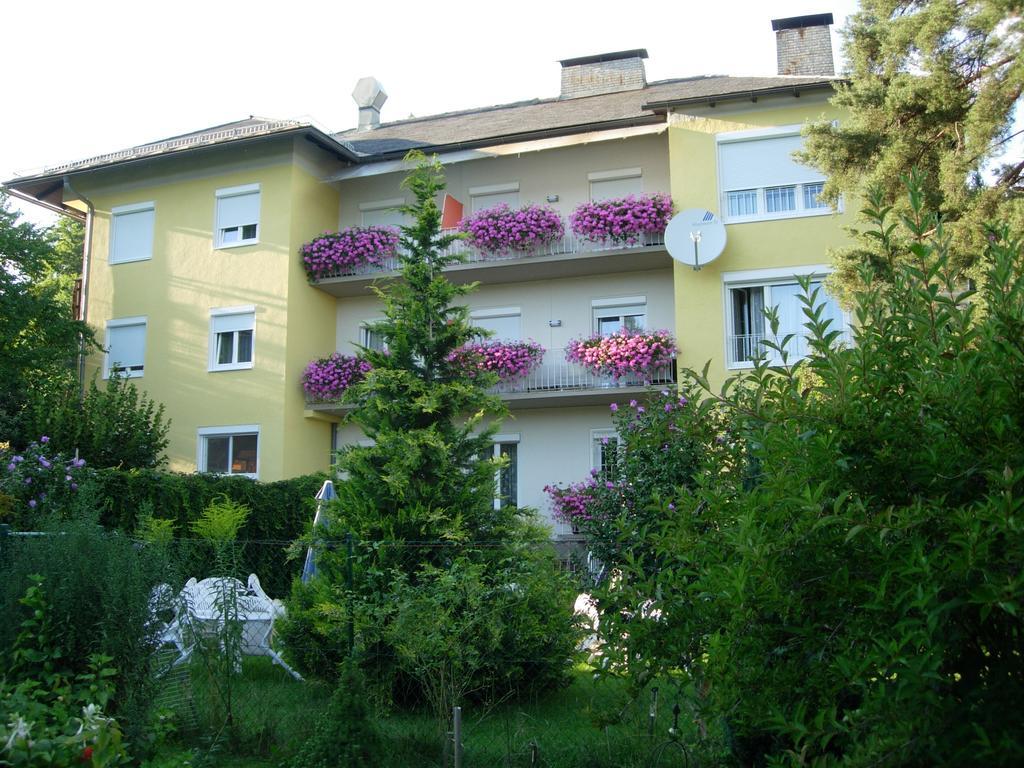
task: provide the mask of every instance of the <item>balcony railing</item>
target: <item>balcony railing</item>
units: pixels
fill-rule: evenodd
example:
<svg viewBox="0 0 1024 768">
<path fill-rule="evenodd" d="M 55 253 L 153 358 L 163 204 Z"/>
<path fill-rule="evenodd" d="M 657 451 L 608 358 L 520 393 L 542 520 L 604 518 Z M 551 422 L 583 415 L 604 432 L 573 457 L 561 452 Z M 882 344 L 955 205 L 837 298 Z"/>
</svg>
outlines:
<svg viewBox="0 0 1024 768">
<path fill-rule="evenodd" d="M 620 387 L 674 384 L 675 380 L 675 364 L 658 366 L 641 373 L 631 373 L 616 379 L 609 375 L 595 374 L 577 363 L 566 361 L 564 349 L 553 349 L 547 351 L 540 365 L 531 373 L 524 377 L 500 383 L 491 390 L 499 394 L 546 393 L 610 389 Z"/>
<path fill-rule="evenodd" d="M 742 334 L 728 336 L 729 365 L 735 365 L 753 362 L 756 357 L 764 356 L 770 365 L 781 365 L 781 357 L 777 351 L 764 346 L 766 340 L 775 341 L 774 337 L 764 334 Z M 806 357 L 811 353 L 810 336 L 806 334 L 796 334 L 791 338 L 786 346 L 788 365 Z M 834 345 L 849 345 L 851 338 L 848 327 L 835 340 Z M 779 343 L 786 334 L 780 332 Z"/>
<path fill-rule="evenodd" d="M 462 254 L 466 263 L 506 262 L 538 257 L 594 253 L 665 246 L 663 233 L 651 233 L 641 235 L 636 243 L 627 244 L 614 241 L 593 242 L 580 237 L 570 232 L 550 244 L 527 251 L 517 251 L 498 253 L 477 249 L 464 240 L 456 240 L 441 252 L 445 255 Z M 399 257 L 386 258 L 378 265 L 364 265 L 352 267 L 340 267 L 323 275 L 321 279 L 330 278 L 378 274 L 397 271 L 400 265 Z M 443 234 L 453 234 L 458 230 L 449 230 Z"/>
<path fill-rule="evenodd" d="M 646 371 L 627 374 L 616 379 L 609 375 L 595 374 L 577 363 L 566 361 L 564 349 L 547 350 L 541 364 L 527 376 L 501 382 L 491 389 L 492 393 L 503 395 L 576 393 L 591 393 L 619 388 L 670 385 L 676 382 L 676 368 L 674 359 L 671 364 L 652 367 Z M 313 400 L 307 396 L 307 406 L 340 407 L 337 403 Z"/>
</svg>

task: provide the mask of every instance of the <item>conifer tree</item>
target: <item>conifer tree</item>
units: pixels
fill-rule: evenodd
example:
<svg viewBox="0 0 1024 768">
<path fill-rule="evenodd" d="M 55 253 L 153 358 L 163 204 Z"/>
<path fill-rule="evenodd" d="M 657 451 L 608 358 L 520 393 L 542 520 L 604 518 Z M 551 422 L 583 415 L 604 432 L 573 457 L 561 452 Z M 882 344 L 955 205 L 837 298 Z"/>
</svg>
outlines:
<svg viewBox="0 0 1024 768">
<path fill-rule="evenodd" d="M 862 0 L 860 11 L 852 16 L 844 33 L 850 69 L 848 84 L 839 85 L 832 102 L 847 114 L 837 125 L 821 121 L 809 128 L 805 158 L 829 176 L 824 196 L 834 203 L 840 195 L 876 195 L 871 207 L 892 205 L 905 213 L 906 201 L 900 178 L 915 169 L 921 179 L 925 205 L 940 214 L 959 254 L 976 254 L 984 252 L 984 223 L 999 218 L 1019 229 L 1024 223 L 1024 160 L 1018 154 L 1003 155 L 1015 135 L 1014 115 L 1024 88 L 1024 24 L 1019 0 Z M 893 267 L 878 251 L 876 241 L 864 238 L 857 248 L 837 254 L 833 287 L 847 297 L 856 286 L 858 267 L 870 262 L 877 279 L 890 280 Z M 974 261 L 965 255 L 950 267 L 970 270 Z"/>
</svg>

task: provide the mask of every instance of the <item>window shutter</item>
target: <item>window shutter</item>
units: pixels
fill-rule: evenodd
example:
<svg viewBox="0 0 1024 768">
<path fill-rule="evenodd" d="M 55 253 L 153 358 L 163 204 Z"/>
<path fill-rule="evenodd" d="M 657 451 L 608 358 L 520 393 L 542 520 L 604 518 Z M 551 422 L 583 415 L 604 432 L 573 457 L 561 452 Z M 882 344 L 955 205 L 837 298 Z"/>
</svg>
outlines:
<svg viewBox="0 0 1024 768">
<path fill-rule="evenodd" d="M 802 149 L 803 141 L 800 135 L 792 135 L 740 141 L 719 143 L 719 155 L 722 184 L 725 191 L 797 184 L 820 181 L 824 178 L 820 172 L 813 168 L 799 164 L 792 156 L 793 152 Z"/>
<path fill-rule="evenodd" d="M 219 229 L 225 229 L 255 224 L 259 222 L 260 192 L 255 192 L 218 198 L 218 221 L 217 225 Z"/>
<path fill-rule="evenodd" d="M 590 182 L 590 191 L 591 201 L 596 202 L 612 199 L 619 199 L 631 195 L 640 195 L 643 191 L 642 177 L 637 176 L 629 178 L 622 178 L 602 180 L 594 180 Z"/>
<path fill-rule="evenodd" d="M 121 213 L 113 212 L 112 225 L 111 246 L 109 256 L 110 263 L 148 259 L 152 257 L 152 249 L 155 215 L 153 207 L 142 210 Z"/>
<path fill-rule="evenodd" d="M 115 326 L 109 328 L 109 359 L 111 367 L 116 366 L 124 369 L 144 365 L 146 324 Z"/>
<path fill-rule="evenodd" d="M 362 226 L 366 227 L 373 226 L 385 226 L 400 227 L 407 224 L 406 218 L 401 211 L 385 208 L 380 209 L 368 210 L 362 211 Z"/>
<path fill-rule="evenodd" d="M 251 330 L 254 325 L 254 317 L 252 313 L 245 313 L 242 314 L 215 315 L 212 319 L 213 331 L 216 333 Z"/>
</svg>

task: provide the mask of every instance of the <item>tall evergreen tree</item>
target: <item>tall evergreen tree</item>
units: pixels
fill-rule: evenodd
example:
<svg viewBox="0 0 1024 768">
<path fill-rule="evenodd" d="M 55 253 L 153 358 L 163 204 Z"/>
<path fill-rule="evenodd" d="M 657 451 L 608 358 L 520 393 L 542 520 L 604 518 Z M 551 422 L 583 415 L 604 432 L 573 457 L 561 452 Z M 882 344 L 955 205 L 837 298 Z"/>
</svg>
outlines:
<svg viewBox="0 0 1024 768">
<path fill-rule="evenodd" d="M 1018 156 L 999 159 L 1015 135 L 1014 118 L 1024 87 L 1024 25 L 1021 0 L 861 0 L 861 10 L 852 16 L 844 32 L 850 68 L 848 84 L 840 85 L 831 102 L 849 114 L 837 125 L 824 121 L 809 127 L 806 158 L 829 175 L 824 195 L 834 202 L 842 194 L 865 195 L 871 190 L 879 193 L 873 204 L 905 208 L 901 178 L 915 168 L 923 177 L 924 204 L 941 215 L 958 247 L 953 251 L 964 254 L 983 253 L 984 222 L 999 218 L 1016 227 L 1024 226 L 1024 159 Z M 838 254 L 834 286 L 847 296 L 857 282 L 857 266 L 871 261 L 878 278 L 890 278 L 892 268 L 871 240 L 864 240 L 860 247 Z M 953 268 L 970 268 L 973 264 L 966 256 Z"/>
</svg>

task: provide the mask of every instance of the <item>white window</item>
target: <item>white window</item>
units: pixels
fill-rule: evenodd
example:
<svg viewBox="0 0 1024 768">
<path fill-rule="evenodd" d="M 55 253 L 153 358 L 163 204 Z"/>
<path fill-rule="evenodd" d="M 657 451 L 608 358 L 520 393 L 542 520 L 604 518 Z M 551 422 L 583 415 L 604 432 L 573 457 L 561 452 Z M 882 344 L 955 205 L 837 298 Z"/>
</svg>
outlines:
<svg viewBox="0 0 1024 768">
<path fill-rule="evenodd" d="M 779 353 L 764 346 L 765 339 L 781 345 L 786 336 L 793 335 L 784 347 L 789 364 L 807 356 L 810 351 L 808 340 L 807 317 L 804 312 L 803 290 L 792 275 L 784 277 L 785 269 L 749 273 L 725 273 L 727 345 L 726 359 L 730 368 L 749 367 L 757 357 L 766 357 L 770 364 L 779 365 L 783 362 Z M 820 279 L 828 271 L 827 267 L 789 270 L 814 276 L 810 285 L 810 292 L 819 291 L 815 303 L 823 306 L 822 319 L 831 321 L 829 329 L 842 332 L 841 340 L 847 339 L 849 320 L 836 301 L 827 294 Z M 774 306 L 779 320 L 778 336 L 773 336 L 765 311 Z"/>
<path fill-rule="evenodd" d="M 495 484 L 496 494 L 494 500 L 494 509 L 499 509 L 518 506 L 518 446 L 520 439 L 520 434 L 509 434 L 507 435 L 495 435 L 493 441 L 492 452 L 481 457 L 485 459 L 493 458 L 505 460 L 504 465 L 495 473 Z"/>
<path fill-rule="evenodd" d="M 255 307 L 250 306 L 221 308 L 211 310 L 209 371 L 234 370 L 252 368 L 254 357 L 254 333 Z"/>
<path fill-rule="evenodd" d="M 114 207 L 111 211 L 111 228 L 108 260 L 109 264 L 117 264 L 152 259 L 155 215 L 155 202 L 145 202 L 141 203 Z"/>
<path fill-rule="evenodd" d="M 368 349 L 382 352 L 387 350 L 387 345 L 384 337 L 382 333 L 371 328 L 372 321 L 360 326 L 359 344 Z"/>
<path fill-rule="evenodd" d="M 601 335 L 610 335 L 622 330 L 643 330 L 646 326 L 646 297 L 641 296 L 606 299 L 600 299 L 592 301 L 594 324 L 594 332 Z"/>
<path fill-rule="evenodd" d="M 257 243 L 259 239 L 260 195 L 259 183 L 216 190 L 215 240 L 217 248 L 232 247 Z"/>
<path fill-rule="evenodd" d="M 487 338 L 492 341 L 521 341 L 521 309 L 517 307 L 500 308 L 475 310 L 471 314 L 471 321 L 473 325 L 491 331 L 492 335 Z"/>
<path fill-rule="evenodd" d="M 776 128 L 724 133 L 717 136 L 720 186 L 726 222 L 782 218 L 830 213 L 830 207 L 819 199 L 824 183 L 824 177 L 818 170 L 798 163 L 792 155 L 804 146 L 798 125 Z"/>
<path fill-rule="evenodd" d="M 475 213 L 482 210 L 494 207 L 503 203 L 516 210 L 520 205 L 519 198 L 519 182 L 506 183 L 468 188 L 471 202 L 471 211 Z"/>
<path fill-rule="evenodd" d="M 197 471 L 221 474 L 243 475 L 254 479 L 258 477 L 259 455 L 259 434 L 260 430 L 258 425 L 244 425 L 228 427 L 206 427 L 198 429 Z"/>
<path fill-rule="evenodd" d="M 592 202 L 596 202 L 611 199 L 620 199 L 630 195 L 638 195 L 643 193 L 642 168 L 629 168 L 616 170 L 592 172 L 587 175 L 590 187 L 590 198 Z"/>
<path fill-rule="evenodd" d="M 143 377 L 146 339 L 147 318 L 142 316 L 109 320 L 106 326 L 106 353 L 104 369 L 104 378 L 108 378 L 112 373 L 128 377 Z"/>
<path fill-rule="evenodd" d="M 374 226 L 389 226 L 397 228 L 409 224 L 406 215 L 396 209 L 406 203 L 402 197 L 359 204 L 361 225 L 365 227 Z"/>
<path fill-rule="evenodd" d="M 596 471 L 596 477 L 603 482 L 614 481 L 617 475 L 618 463 L 619 437 L 614 429 L 596 429 L 591 431 L 591 442 L 592 448 L 591 463 L 592 469 Z"/>
</svg>

